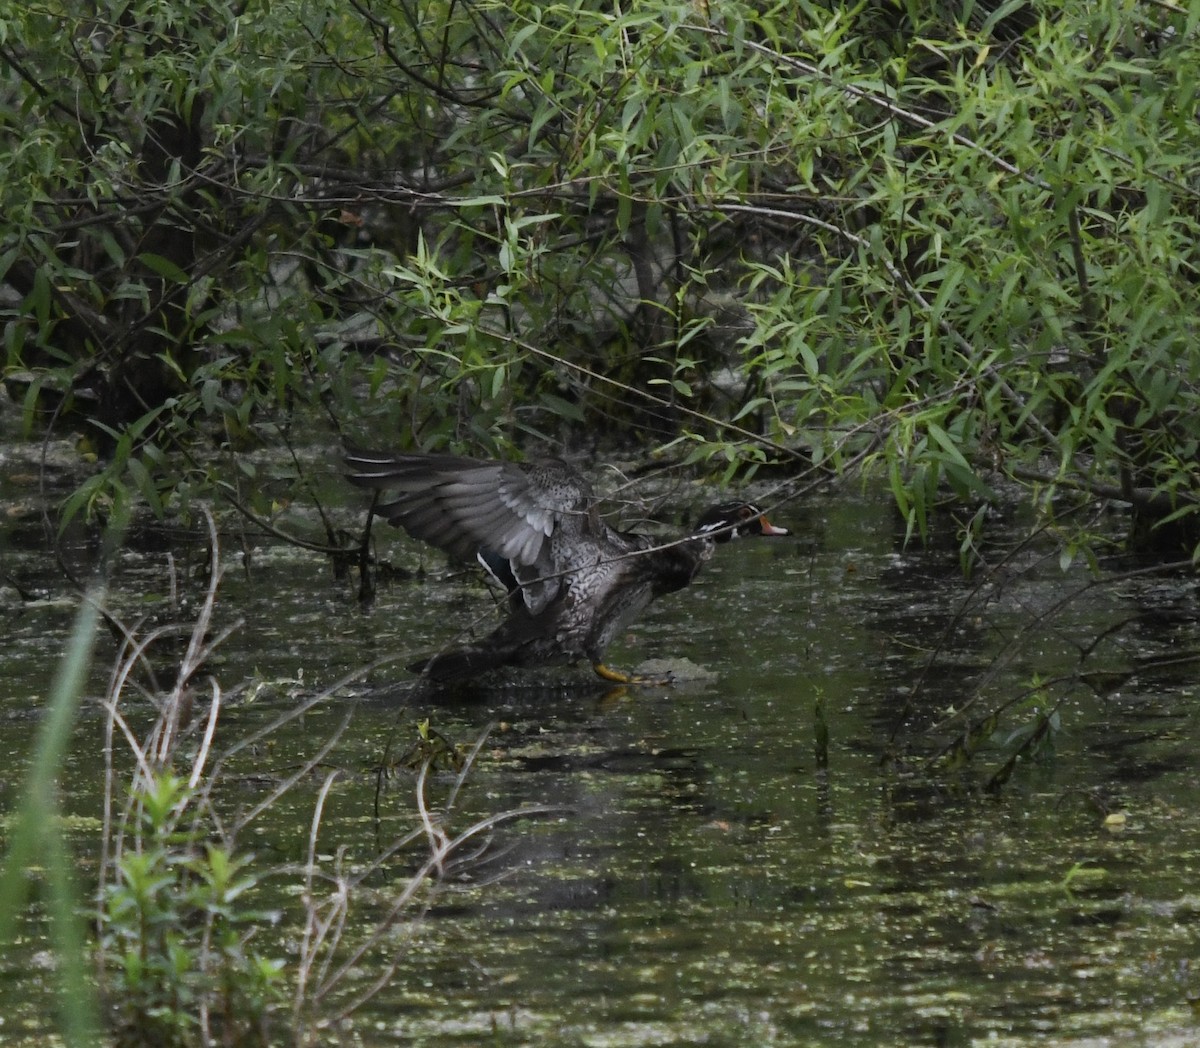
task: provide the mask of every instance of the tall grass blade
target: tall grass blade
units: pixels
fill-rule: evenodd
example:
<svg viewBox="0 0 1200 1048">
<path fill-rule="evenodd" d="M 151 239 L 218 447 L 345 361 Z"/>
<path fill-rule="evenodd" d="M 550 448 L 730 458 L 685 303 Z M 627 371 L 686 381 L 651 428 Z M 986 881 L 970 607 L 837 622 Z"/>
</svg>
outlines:
<svg viewBox="0 0 1200 1048">
<path fill-rule="evenodd" d="M 80 896 L 71 873 L 70 858 L 62 830 L 56 784 L 91 660 L 103 592 L 97 588 L 84 596 L 71 638 L 55 675 L 45 716 L 42 722 L 13 823 L 8 850 L 0 874 L 0 949 L 9 949 L 19 917 L 25 910 L 30 883 L 29 873 L 38 863 L 46 870 L 47 896 L 59 984 L 59 1004 L 64 1042 L 71 1047 L 100 1044 L 97 1006 L 88 971 L 80 913 Z"/>
</svg>

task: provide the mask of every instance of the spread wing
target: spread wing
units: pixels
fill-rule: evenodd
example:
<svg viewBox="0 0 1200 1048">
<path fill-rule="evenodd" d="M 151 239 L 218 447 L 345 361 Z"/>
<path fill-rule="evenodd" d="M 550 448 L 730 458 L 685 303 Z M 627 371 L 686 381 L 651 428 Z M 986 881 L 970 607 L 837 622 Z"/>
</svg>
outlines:
<svg viewBox="0 0 1200 1048">
<path fill-rule="evenodd" d="M 437 454 L 390 454 L 351 448 L 346 455 L 351 483 L 385 493 L 375 512 L 417 538 L 465 559 L 472 559 L 483 550 L 509 560 L 514 576 L 522 583 L 525 600 L 535 612 L 557 592 L 557 581 L 530 586 L 541 575 L 552 575 L 556 570 L 550 556 L 549 538 L 564 515 L 584 513 L 593 499 L 589 484 L 572 468 L 559 460 L 522 464 Z"/>
</svg>

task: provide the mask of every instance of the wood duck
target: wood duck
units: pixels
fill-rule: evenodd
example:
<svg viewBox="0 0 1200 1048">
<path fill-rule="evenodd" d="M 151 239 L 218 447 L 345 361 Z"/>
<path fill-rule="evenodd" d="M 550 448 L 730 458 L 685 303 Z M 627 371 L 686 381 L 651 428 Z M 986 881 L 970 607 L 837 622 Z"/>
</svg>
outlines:
<svg viewBox="0 0 1200 1048">
<path fill-rule="evenodd" d="M 475 558 L 508 593 L 508 618 L 479 642 L 420 660 L 408 669 L 438 682 L 458 681 L 501 666 L 527 667 L 588 659 L 599 676 L 615 683 L 659 683 L 608 668 L 602 658 L 615 637 L 654 599 L 687 586 L 718 544 L 741 536 L 784 536 L 788 529 L 773 526 L 758 508 L 747 502 L 728 502 L 707 510 L 688 537 L 669 543 L 613 529 L 600 517 L 592 487 L 578 471 L 557 458 L 529 462 L 487 461 L 445 454 L 393 454 L 350 448 L 346 455 L 351 483 L 383 493 L 373 511 L 414 536 L 463 559 Z"/>
</svg>

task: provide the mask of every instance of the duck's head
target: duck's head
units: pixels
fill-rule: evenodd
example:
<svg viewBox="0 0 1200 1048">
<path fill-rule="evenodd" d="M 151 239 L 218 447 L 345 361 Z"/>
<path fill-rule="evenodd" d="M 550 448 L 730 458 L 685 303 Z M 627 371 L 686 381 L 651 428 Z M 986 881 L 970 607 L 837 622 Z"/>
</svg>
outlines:
<svg viewBox="0 0 1200 1048">
<path fill-rule="evenodd" d="M 698 521 L 694 531 L 698 535 L 710 537 L 720 544 L 742 536 L 779 536 L 788 534 L 788 529 L 772 525 L 760 509 L 753 504 L 745 502 L 729 502 L 710 508 Z"/>
</svg>

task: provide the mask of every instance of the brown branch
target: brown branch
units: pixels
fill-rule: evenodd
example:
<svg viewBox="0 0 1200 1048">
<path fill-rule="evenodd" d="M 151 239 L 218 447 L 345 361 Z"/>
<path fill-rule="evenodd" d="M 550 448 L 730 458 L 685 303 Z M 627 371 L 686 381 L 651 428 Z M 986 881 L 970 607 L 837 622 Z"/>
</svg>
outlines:
<svg viewBox="0 0 1200 1048">
<path fill-rule="evenodd" d="M 1129 503 L 1135 507 L 1161 517 L 1187 507 L 1200 507 L 1200 500 L 1183 494 L 1170 494 L 1152 489 L 1128 487 L 1103 482 L 1092 478 L 1058 476 L 1019 465 L 1008 467 L 1008 471 L 1015 479 L 1066 488 L 1099 498 Z"/>
</svg>

